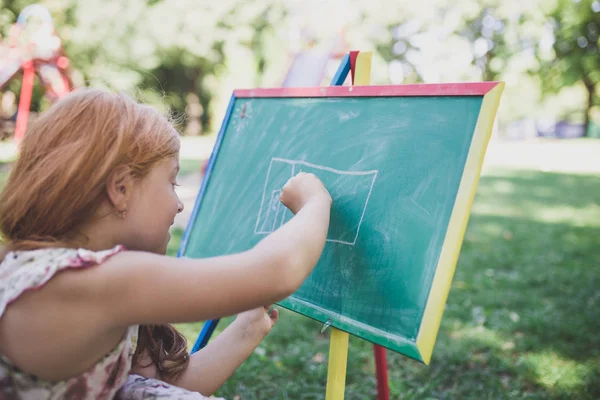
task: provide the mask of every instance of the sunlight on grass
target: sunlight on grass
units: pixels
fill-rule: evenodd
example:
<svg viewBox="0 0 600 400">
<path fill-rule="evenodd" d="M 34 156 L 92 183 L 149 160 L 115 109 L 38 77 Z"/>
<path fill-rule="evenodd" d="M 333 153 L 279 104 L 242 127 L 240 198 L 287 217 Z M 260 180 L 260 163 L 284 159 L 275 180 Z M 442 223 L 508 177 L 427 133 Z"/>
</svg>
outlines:
<svg viewBox="0 0 600 400">
<path fill-rule="evenodd" d="M 515 192 L 515 186 L 512 182 L 505 180 L 507 181 L 497 181 L 491 188 L 492 191 L 497 194 L 510 194 Z"/>
<path fill-rule="evenodd" d="M 476 326 L 469 326 L 450 332 L 450 338 L 454 340 L 472 340 L 474 339 L 486 347 L 504 348 L 507 341 L 500 336 L 498 332 L 488 329 L 483 326 L 485 319 L 481 316 L 482 310 L 478 306 L 472 310 L 472 315 Z"/>
<path fill-rule="evenodd" d="M 583 386 L 586 378 L 591 372 L 591 366 L 564 358 L 551 351 L 547 351 L 540 353 L 532 353 L 523 355 L 518 362 L 526 365 L 533 370 L 537 377 L 537 382 L 543 386 L 550 389 L 560 389 L 565 390 L 574 389 Z"/>
<path fill-rule="evenodd" d="M 586 195 L 585 191 L 592 188 L 599 183 L 600 179 L 594 175 L 584 175 L 575 176 L 520 170 L 512 170 L 494 169 L 489 171 L 481 179 L 471 214 L 478 215 L 514 217 L 549 223 L 566 223 L 581 226 L 595 226 L 600 227 L 600 202 Z"/>
<path fill-rule="evenodd" d="M 549 223 L 569 222 L 574 225 L 581 225 L 583 221 L 587 225 L 597 226 L 600 227 L 600 207 L 597 205 L 590 205 L 589 206 L 577 209 L 565 206 L 550 208 L 549 209 L 541 208 L 535 214 L 535 219 Z"/>
</svg>

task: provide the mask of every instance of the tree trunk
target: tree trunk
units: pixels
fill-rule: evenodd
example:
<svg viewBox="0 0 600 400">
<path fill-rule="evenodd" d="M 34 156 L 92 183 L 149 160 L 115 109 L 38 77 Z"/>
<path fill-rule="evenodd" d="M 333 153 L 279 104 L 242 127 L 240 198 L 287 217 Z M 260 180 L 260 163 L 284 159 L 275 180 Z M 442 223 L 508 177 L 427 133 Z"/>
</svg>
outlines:
<svg viewBox="0 0 600 400">
<path fill-rule="evenodd" d="M 585 120 L 584 124 L 585 128 L 584 136 L 587 137 L 590 135 L 591 128 L 590 124 L 591 124 L 590 118 L 591 110 L 594 104 L 595 90 L 596 88 L 594 83 L 588 82 L 584 82 L 587 92 L 587 101 L 585 113 Z"/>
</svg>

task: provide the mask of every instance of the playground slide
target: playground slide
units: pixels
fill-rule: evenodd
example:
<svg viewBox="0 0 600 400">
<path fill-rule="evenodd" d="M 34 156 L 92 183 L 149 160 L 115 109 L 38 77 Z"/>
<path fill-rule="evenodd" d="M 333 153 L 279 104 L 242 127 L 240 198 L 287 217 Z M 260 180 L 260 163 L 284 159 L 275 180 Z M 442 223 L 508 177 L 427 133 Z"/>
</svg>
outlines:
<svg viewBox="0 0 600 400">
<path fill-rule="evenodd" d="M 331 54 L 329 51 L 319 50 L 308 50 L 310 51 L 301 52 L 296 55 L 290 68 L 282 84 L 282 87 L 303 87 L 320 86 L 326 71 L 328 61 L 330 60 Z"/>
<path fill-rule="evenodd" d="M 18 73 L 20 69 L 22 64 L 22 60 L 16 49 L 0 49 L 0 89 L 16 74 Z"/>
</svg>

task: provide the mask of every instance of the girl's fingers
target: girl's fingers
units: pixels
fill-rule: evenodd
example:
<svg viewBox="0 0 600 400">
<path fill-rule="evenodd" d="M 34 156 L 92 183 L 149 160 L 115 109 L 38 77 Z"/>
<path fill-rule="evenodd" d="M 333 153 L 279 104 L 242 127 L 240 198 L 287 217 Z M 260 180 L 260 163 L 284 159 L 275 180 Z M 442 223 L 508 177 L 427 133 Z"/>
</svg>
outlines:
<svg viewBox="0 0 600 400">
<path fill-rule="evenodd" d="M 278 320 L 279 318 L 279 311 L 277 309 L 273 309 L 272 311 L 271 309 L 270 315 L 269 315 L 274 325 Z"/>
</svg>

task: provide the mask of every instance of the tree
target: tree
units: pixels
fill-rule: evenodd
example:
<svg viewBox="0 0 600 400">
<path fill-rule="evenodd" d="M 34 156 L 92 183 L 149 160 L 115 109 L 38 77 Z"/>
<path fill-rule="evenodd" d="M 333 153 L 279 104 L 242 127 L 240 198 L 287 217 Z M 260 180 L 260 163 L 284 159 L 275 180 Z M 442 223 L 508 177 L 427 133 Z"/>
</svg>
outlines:
<svg viewBox="0 0 600 400">
<path fill-rule="evenodd" d="M 539 54 L 542 60 L 541 69 L 544 76 L 543 85 L 544 89 L 550 92 L 555 92 L 566 86 L 570 86 L 581 83 L 585 87 L 587 98 L 584 113 L 584 121 L 587 135 L 590 131 L 591 109 L 600 103 L 598 93 L 600 82 L 600 53 L 599 49 L 600 25 L 600 0 L 559 0 L 555 8 L 550 14 L 552 32 L 554 36 L 553 53 L 549 57 Z"/>
<path fill-rule="evenodd" d="M 115 0 L 90 0 L 83 2 L 72 0 L 42 1 L 41 4 L 46 6 L 53 16 L 56 28 L 64 43 L 65 51 L 71 62 L 71 70 L 77 84 L 85 86 L 103 86 L 115 90 L 125 90 L 163 108 L 167 108 L 179 115 L 185 114 L 186 100 L 191 93 L 196 94 L 201 107 L 207 110 L 215 91 L 206 82 L 217 75 L 226 58 L 224 47 L 226 42 L 238 40 L 239 33 L 244 30 L 244 21 L 234 21 L 233 28 L 222 23 L 242 0 L 221 0 L 217 2 L 199 2 L 192 0 L 155 1 L 141 0 L 130 0 L 126 2 Z M 30 0 L 0 0 L 2 7 L 0 14 L 0 28 L 4 31 L 14 23 L 19 12 L 26 6 L 35 2 Z M 32 103 L 32 109 L 40 109 L 41 96 L 37 87 Z M 17 93 L 21 82 L 15 80 L 8 88 Z M 202 121 L 205 126 L 209 123 L 209 112 L 202 113 Z"/>
<path fill-rule="evenodd" d="M 526 2 L 514 0 L 438 0 L 437 12 L 432 14 L 423 11 L 412 17 L 394 21 L 389 27 L 393 34 L 379 43 L 378 50 L 391 62 L 400 61 L 416 72 L 408 76 L 408 81 L 432 81 L 476 79 L 487 81 L 501 79 L 505 71 L 515 59 L 532 52 L 542 32 L 543 21 L 545 16 L 540 10 L 543 0 L 530 0 Z M 436 72 L 427 74 L 428 70 Z"/>
</svg>

